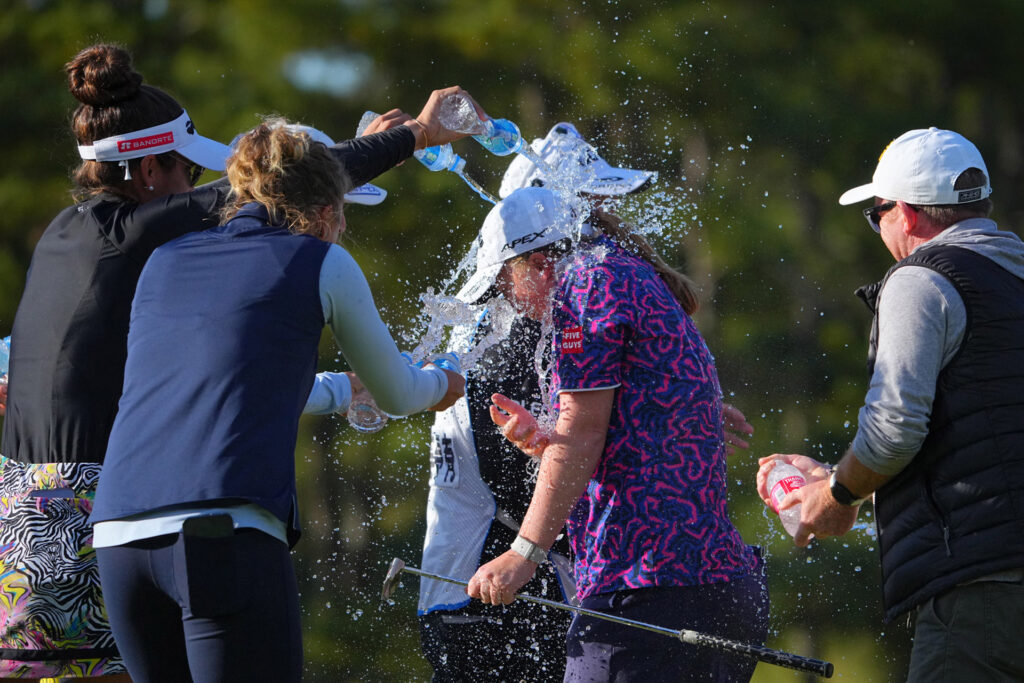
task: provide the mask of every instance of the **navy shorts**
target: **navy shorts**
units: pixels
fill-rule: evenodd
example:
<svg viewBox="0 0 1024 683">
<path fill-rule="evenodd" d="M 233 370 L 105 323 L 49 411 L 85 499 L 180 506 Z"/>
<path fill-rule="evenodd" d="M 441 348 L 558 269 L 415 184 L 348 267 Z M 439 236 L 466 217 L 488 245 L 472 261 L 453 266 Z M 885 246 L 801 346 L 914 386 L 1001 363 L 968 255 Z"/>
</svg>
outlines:
<svg viewBox="0 0 1024 683">
<path fill-rule="evenodd" d="M 577 614 L 568 633 L 566 682 L 637 682 L 650 683 L 689 681 L 743 682 L 751 679 L 757 660 L 705 647 L 688 645 L 670 636 Z M 598 595 L 585 599 L 581 607 L 676 630 L 684 628 L 747 643 L 763 644 L 767 636 L 769 621 L 769 604 L 767 586 L 761 570 L 756 573 L 728 582 L 696 586 L 643 588 Z"/>
</svg>

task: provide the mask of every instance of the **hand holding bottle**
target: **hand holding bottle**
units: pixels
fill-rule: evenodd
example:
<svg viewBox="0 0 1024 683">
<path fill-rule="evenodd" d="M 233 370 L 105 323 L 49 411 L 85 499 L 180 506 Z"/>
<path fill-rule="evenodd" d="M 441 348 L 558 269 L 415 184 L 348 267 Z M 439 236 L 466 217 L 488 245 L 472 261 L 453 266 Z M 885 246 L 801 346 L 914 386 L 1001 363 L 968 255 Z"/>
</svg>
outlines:
<svg viewBox="0 0 1024 683">
<path fill-rule="evenodd" d="M 458 155 L 454 151 L 450 144 L 443 144 L 415 150 L 412 155 L 429 170 L 434 172 L 447 170 L 462 175 L 466 162 Z M 398 110 L 393 110 L 387 114 L 379 115 L 372 111 L 366 111 L 361 118 L 356 131 L 357 137 L 388 128 L 387 123 L 397 121 L 400 117 L 391 115 L 397 112 L 409 120 L 408 116 Z"/>
<path fill-rule="evenodd" d="M 825 507 L 839 507 L 831 497 L 828 487 L 829 466 L 806 456 L 794 454 L 775 454 L 760 459 L 756 480 L 758 493 L 767 506 L 778 511 L 783 504 L 790 505 L 779 513 L 783 525 L 799 547 L 805 546 L 816 535 L 810 529 L 817 528 L 819 537 L 826 535 L 837 535 L 829 525 L 827 532 L 813 525 L 818 523 L 818 517 Z M 851 527 L 856 514 L 852 517 L 849 521 Z M 772 472 L 781 467 L 773 477 Z M 795 475 L 789 467 L 796 469 Z M 846 527 L 840 534 L 850 529 Z M 800 525 L 803 518 L 805 526 Z M 796 513 L 790 513 L 795 507 Z M 798 533 L 802 527 L 803 533 Z"/>
<path fill-rule="evenodd" d="M 366 433 L 373 433 L 381 430 L 392 417 L 379 408 L 369 392 L 357 378 L 352 384 L 352 396 L 346 416 L 351 426 L 358 431 Z M 419 366 L 434 364 L 445 372 L 448 382 L 446 393 L 439 402 L 428 409 L 432 411 L 443 411 L 452 405 L 465 394 L 465 377 L 461 375 L 461 368 L 458 356 L 454 353 L 445 353 L 430 361 L 415 364 Z M 411 356 L 403 352 L 402 356 L 412 364 Z"/>
<path fill-rule="evenodd" d="M 448 387 L 444 396 L 438 403 L 428 409 L 437 412 L 444 411 L 465 395 L 465 378 L 461 373 L 461 362 L 458 355 L 453 352 L 447 352 L 437 356 L 432 360 L 421 364 L 425 365 L 435 365 L 444 371 L 448 379 Z"/>
<path fill-rule="evenodd" d="M 386 130 L 403 124 L 412 119 L 410 115 L 399 109 L 392 109 L 382 114 L 378 114 L 374 112 L 370 111 L 365 112 L 357 127 L 356 137 L 368 135 Z"/>
<path fill-rule="evenodd" d="M 442 100 L 439 115 L 440 124 L 449 130 L 473 135 L 475 140 L 495 155 L 503 156 L 520 151 L 524 146 L 524 141 L 517 125 L 510 120 L 504 119 L 493 119 L 484 114 L 466 93 L 454 93 L 447 96 Z"/>
<path fill-rule="evenodd" d="M 414 120 L 405 124 L 415 127 L 422 127 L 421 133 L 425 136 L 422 140 L 417 135 L 417 149 L 449 143 L 465 137 L 466 133 L 446 128 L 441 122 L 439 118 L 443 101 L 448 97 L 454 95 L 467 102 L 476 113 L 479 118 L 487 118 L 486 113 L 467 92 L 458 86 L 454 86 L 433 91 L 420 113 Z"/>
</svg>

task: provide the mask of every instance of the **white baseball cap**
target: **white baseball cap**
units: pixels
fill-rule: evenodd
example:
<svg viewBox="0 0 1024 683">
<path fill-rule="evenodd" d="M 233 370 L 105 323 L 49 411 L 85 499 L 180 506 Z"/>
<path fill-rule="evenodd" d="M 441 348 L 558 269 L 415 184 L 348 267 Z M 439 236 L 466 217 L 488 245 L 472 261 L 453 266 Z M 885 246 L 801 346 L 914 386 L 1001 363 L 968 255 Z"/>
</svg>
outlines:
<svg viewBox="0 0 1024 683">
<path fill-rule="evenodd" d="M 503 177 L 499 192 L 500 197 L 505 198 L 519 188 L 552 184 L 562 187 L 567 186 L 575 192 L 606 196 L 624 195 L 639 190 L 657 178 L 656 172 L 613 167 L 604 160 L 591 145 L 586 142 L 573 124 L 564 122 L 555 125 L 544 139 L 535 139 L 531 147 L 552 170 L 554 177 L 550 177 L 525 156 L 519 155 L 512 161 Z"/>
<path fill-rule="evenodd" d="M 227 146 L 198 134 L 187 112 L 183 109 L 182 113 L 176 118 L 164 123 L 144 129 L 113 136 L 95 141 L 90 145 L 79 145 L 78 149 L 81 159 L 100 161 L 124 161 L 149 155 L 175 151 L 200 166 L 217 171 L 225 171 L 226 161 L 232 150 Z"/>
<path fill-rule="evenodd" d="M 383 202 L 387 195 L 387 190 L 369 183 L 351 189 L 344 196 L 344 201 L 351 203 L 374 206 Z M 286 124 L 285 128 L 294 133 L 304 132 L 309 135 L 311 139 L 327 146 L 332 146 L 336 143 L 332 138 L 322 131 L 311 126 L 292 123 L 294 124 Z M 233 139 L 231 145 L 232 149 L 236 146 L 237 142 L 245 133 L 241 133 Z"/>
<path fill-rule="evenodd" d="M 514 191 L 492 208 L 485 219 L 477 239 L 476 270 L 456 295 L 457 299 L 469 303 L 478 302 L 493 285 L 505 261 L 565 239 L 573 239 L 580 231 L 579 214 L 572 206 L 549 189 L 541 187 L 526 187 Z M 589 227 L 584 225 L 584 235 Z"/>
<path fill-rule="evenodd" d="M 977 201 L 989 197 L 992 192 L 985 163 L 978 149 L 967 139 L 955 132 L 932 127 L 908 131 L 894 140 L 883 150 L 871 182 L 846 191 L 839 199 L 839 204 L 848 205 L 876 197 L 916 205 L 954 205 Z M 977 168 L 985 173 L 986 182 L 983 186 L 958 190 L 953 187 L 958 177 L 969 168 Z"/>
</svg>

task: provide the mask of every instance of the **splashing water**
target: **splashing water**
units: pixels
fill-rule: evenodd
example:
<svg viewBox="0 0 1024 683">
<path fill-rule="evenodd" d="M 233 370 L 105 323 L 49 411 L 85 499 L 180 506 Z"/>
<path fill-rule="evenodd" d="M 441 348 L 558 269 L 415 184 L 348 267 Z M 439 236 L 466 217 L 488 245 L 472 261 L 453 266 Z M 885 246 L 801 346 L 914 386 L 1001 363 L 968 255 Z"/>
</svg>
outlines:
<svg viewBox="0 0 1024 683">
<path fill-rule="evenodd" d="M 492 204 L 496 204 L 498 199 L 487 191 L 487 190 L 474 179 L 465 172 L 464 166 L 458 169 L 453 170 L 460 178 L 484 200 Z"/>
<path fill-rule="evenodd" d="M 546 177 L 552 178 L 558 176 L 558 172 L 541 157 L 538 153 L 534 151 L 531 145 L 527 144 L 523 144 L 517 151 L 517 153 L 527 158 L 544 173 Z"/>
<path fill-rule="evenodd" d="M 431 287 L 420 297 L 423 307 L 422 315 L 427 319 L 426 329 L 410 354 L 414 363 L 426 360 L 446 349 L 459 354 L 463 373 L 474 367 L 488 349 L 508 336 L 516 315 L 510 304 L 503 298 L 497 297 L 482 305 L 469 304 L 449 295 L 435 293 Z M 475 331 L 486 314 L 491 320 L 490 331 L 474 343 Z"/>
</svg>

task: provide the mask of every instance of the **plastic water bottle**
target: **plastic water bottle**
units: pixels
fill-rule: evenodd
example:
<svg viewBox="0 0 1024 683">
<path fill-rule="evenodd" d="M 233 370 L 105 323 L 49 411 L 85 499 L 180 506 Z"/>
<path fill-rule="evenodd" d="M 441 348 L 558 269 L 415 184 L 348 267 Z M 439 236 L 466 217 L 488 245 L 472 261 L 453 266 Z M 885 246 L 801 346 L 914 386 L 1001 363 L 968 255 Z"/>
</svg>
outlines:
<svg viewBox="0 0 1024 683">
<path fill-rule="evenodd" d="M 357 397 L 353 397 L 346 415 L 351 426 L 358 431 L 365 433 L 373 433 L 382 430 L 391 417 L 402 417 L 389 415 L 378 407 L 368 391 L 362 391 Z M 431 361 L 435 365 L 443 369 L 450 370 L 457 373 L 461 373 L 461 365 L 457 354 L 449 352 L 441 355 Z M 402 352 L 403 357 L 412 364 L 411 355 Z M 421 367 L 427 362 L 423 361 L 414 364 Z"/>
<path fill-rule="evenodd" d="M 452 145 L 449 143 L 414 151 L 413 156 L 429 170 L 435 172 L 447 170 L 456 174 L 483 199 L 492 204 L 496 204 L 498 199 L 492 195 L 475 180 L 465 172 L 466 161 L 453 151 Z M 357 137 L 361 135 L 367 126 L 378 116 L 375 112 L 367 111 L 363 115 L 357 128 Z"/>
<path fill-rule="evenodd" d="M 413 156 L 429 170 L 435 172 L 447 170 L 461 175 L 466 161 L 455 153 L 450 143 L 414 151 Z M 356 136 L 361 136 L 368 125 L 379 115 L 372 111 L 366 111 L 362 116 L 357 127 Z"/>
<path fill-rule="evenodd" d="M 777 461 L 768 476 L 767 485 L 772 508 L 777 512 L 784 528 L 793 537 L 799 525 L 801 508 L 800 503 L 780 512 L 778 508 L 785 497 L 791 492 L 802 487 L 806 484 L 805 478 L 799 469 L 788 463 Z"/>
<path fill-rule="evenodd" d="M 346 415 L 348 421 L 355 430 L 365 433 L 374 433 L 381 430 L 389 420 L 389 416 L 377 406 L 369 392 L 364 391 L 357 395 L 361 398 L 353 397 Z"/>
<path fill-rule="evenodd" d="M 465 166 L 465 160 L 453 151 L 451 144 L 446 144 L 415 151 L 413 156 L 429 170 L 434 172 L 447 170 L 461 175 Z"/>
<path fill-rule="evenodd" d="M 524 141 L 517 125 L 508 119 L 481 119 L 470 101 L 464 94 L 457 93 L 448 96 L 442 101 L 438 119 L 443 126 L 449 130 L 471 134 L 476 141 L 495 155 L 504 156 L 520 151 L 524 146 Z"/>
<path fill-rule="evenodd" d="M 11 337 L 9 336 L 0 340 L 0 385 L 7 384 L 9 367 L 10 345 Z"/>
</svg>

